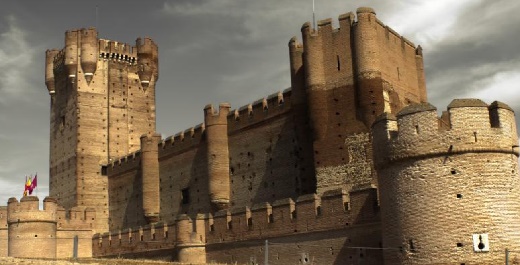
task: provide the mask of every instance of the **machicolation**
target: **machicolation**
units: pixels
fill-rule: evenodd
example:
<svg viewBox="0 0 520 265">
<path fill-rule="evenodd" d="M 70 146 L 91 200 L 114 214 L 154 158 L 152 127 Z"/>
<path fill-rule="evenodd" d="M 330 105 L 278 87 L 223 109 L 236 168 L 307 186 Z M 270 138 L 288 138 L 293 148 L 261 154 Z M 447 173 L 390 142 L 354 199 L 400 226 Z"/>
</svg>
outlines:
<svg viewBox="0 0 520 265">
<path fill-rule="evenodd" d="M 513 110 L 504 103 L 494 102 L 489 105 L 477 99 L 455 99 L 439 118 L 436 108 L 427 102 L 422 49 L 381 22 L 372 8 L 362 7 L 338 17 L 339 28 L 333 28 L 331 19 L 319 20 L 315 29 L 308 21 L 301 28 L 301 42 L 295 36 L 288 42 L 290 87 L 238 108 L 225 103 L 204 106 L 198 125 L 164 138 L 156 132 L 155 86 L 159 76 L 159 46 L 150 38 L 138 38 L 135 45 L 100 39 L 95 28 L 66 31 L 64 48 L 46 51 L 45 81 L 50 97 L 50 197 L 45 198 L 42 211 L 37 197 L 11 198 L 7 207 L 0 207 L 0 243 L 0 256 L 43 258 L 102 257 L 152 258 L 192 263 L 218 262 L 236 264 L 392 264 L 502 264 L 506 248 L 511 260 L 520 258 L 520 184 L 518 170 L 519 146 Z"/>
</svg>

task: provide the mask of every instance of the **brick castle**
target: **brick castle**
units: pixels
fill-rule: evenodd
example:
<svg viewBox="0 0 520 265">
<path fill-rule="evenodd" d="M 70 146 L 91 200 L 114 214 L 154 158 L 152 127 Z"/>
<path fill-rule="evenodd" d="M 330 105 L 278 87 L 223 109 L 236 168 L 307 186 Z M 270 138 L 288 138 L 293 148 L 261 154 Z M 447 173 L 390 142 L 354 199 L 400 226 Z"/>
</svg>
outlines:
<svg viewBox="0 0 520 265">
<path fill-rule="evenodd" d="M 44 200 L 44 210 L 39 210 L 37 197 L 11 198 L 7 207 L 0 208 L 0 256 L 26 257 L 28 245 L 43 250 L 40 254 L 42 258 L 104 257 L 157 258 L 192 263 L 211 262 L 261 264 L 267 254 L 270 264 L 497 264 L 505 261 L 505 249 L 520 250 L 520 192 L 518 168 L 518 140 L 513 110 L 503 103 L 494 102 L 490 105 L 476 99 L 454 100 L 439 118 L 436 108 L 427 103 L 422 50 L 381 22 L 371 8 L 357 8 L 357 15 L 350 13 L 339 16 L 339 28 L 333 28 L 331 19 L 319 21 L 315 30 L 308 22 L 302 26 L 302 43 L 293 37 L 289 42 L 291 87 L 234 110 L 226 102 L 216 107 L 208 105 L 203 109 L 203 123 L 163 139 L 155 130 L 155 85 L 158 80 L 158 47 L 150 38 L 137 39 L 135 46 L 98 38 L 95 28 L 66 31 L 64 49 L 47 51 L 45 80 L 51 99 L 50 164 L 50 196 Z M 512 251 L 511 260 L 518 259 Z"/>
</svg>

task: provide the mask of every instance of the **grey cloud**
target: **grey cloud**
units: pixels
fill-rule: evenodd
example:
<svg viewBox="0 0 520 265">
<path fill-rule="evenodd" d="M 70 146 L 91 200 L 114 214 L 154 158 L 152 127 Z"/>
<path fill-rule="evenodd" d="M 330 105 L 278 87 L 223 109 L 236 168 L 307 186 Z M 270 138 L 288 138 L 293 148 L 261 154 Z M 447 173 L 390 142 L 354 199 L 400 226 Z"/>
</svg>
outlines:
<svg viewBox="0 0 520 265">
<path fill-rule="evenodd" d="M 0 78 L 0 98 L 11 98 L 0 105 L 0 136 L 0 147 L 3 151 L 0 155 L 0 185 L 7 185 L 9 192 L 0 192 L 0 205 L 4 204 L 9 196 L 20 196 L 24 176 L 38 170 L 41 186 L 40 194 L 47 193 L 48 173 L 49 98 L 44 83 L 44 49 L 63 47 L 64 30 L 95 25 L 95 5 L 99 10 L 99 37 L 131 43 L 139 36 L 151 36 L 159 46 L 160 77 L 157 87 L 157 130 L 166 137 L 203 121 L 202 108 L 208 103 L 229 102 L 236 108 L 290 86 L 288 49 L 287 44 L 292 35 L 300 38 L 300 27 L 304 22 L 312 20 L 312 1 L 274 0 L 242 0 L 125 1 L 123 6 L 117 1 L 78 1 L 52 0 L 51 1 L 9 1 L 3 4 L 0 17 L 13 16 L 17 18 L 15 26 L 22 31 L 25 43 L 13 45 L 3 41 L 11 25 L 8 20 L 0 20 L 0 50 L 15 49 L 0 57 L 0 70 L 23 66 L 14 72 L 20 78 L 13 79 L 16 85 L 10 88 L 17 90 L 10 94 L 3 89 L 4 82 Z M 471 96 L 487 87 L 497 75 L 514 68 L 519 69 L 518 54 L 514 45 L 518 44 L 520 19 L 517 0 L 470 1 L 443 39 L 420 44 L 420 32 L 400 32 L 424 49 L 429 97 L 440 110 L 453 98 Z M 316 1 L 316 20 L 332 17 L 334 24 L 340 14 L 355 10 L 360 5 L 374 7 L 379 18 L 393 28 L 413 23 L 403 10 L 424 3 L 416 0 L 384 1 L 369 0 L 357 3 L 334 0 Z M 6 63 L 15 59 L 11 54 L 18 54 L 23 62 L 19 64 Z M 18 95 L 23 101 L 13 100 L 12 95 Z M 520 111 L 515 102 L 505 102 L 510 104 Z M 442 13 L 434 16 L 445 20 Z"/>
</svg>

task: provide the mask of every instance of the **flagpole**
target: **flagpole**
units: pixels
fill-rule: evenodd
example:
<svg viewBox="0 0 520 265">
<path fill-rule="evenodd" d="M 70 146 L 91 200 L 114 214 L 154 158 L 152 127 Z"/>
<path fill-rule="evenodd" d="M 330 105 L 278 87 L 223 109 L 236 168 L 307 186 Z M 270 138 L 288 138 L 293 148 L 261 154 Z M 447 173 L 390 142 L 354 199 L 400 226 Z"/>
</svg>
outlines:
<svg viewBox="0 0 520 265">
<path fill-rule="evenodd" d="M 34 188 L 35 190 L 35 197 L 36 195 L 39 199 L 38 195 L 38 192 L 36 188 L 37 184 L 37 180 L 36 179 L 36 184 Z M 37 171 L 35 174 L 35 178 L 37 178 Z M 33 183 L 35 181 L 34 177 L 33 179 Z"/>
</svg>

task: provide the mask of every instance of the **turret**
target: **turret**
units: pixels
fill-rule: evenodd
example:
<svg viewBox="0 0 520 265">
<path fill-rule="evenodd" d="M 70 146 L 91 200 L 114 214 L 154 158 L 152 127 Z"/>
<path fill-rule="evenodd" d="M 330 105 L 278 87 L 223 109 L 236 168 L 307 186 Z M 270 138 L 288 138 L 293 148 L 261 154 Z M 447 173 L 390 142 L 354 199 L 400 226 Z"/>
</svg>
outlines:
<svg viewBox="0 0 520 265">
<path fill-rule="evenodd" d="M 427 102 L 426 85 L 424 68 L 423 55 L 422 48 L 419 44 L 416 49 L 416 67 L 418 79 L 418 83 L 420 102 Z"/>
<path fill-rule="evenodd" d="M 303 63 L 303 45 L 297 41 L 296 36 L 290 39 L 288 44 L 289 48 L 290 64 L 291 86 L 292 90 L 292 104 L 297 105 L 306 103 L 305 88 L 305 75 Z"/>
<path fill-rule="evenodd" d="M 503 103 L 495 102 L 489 106 L 480 100 L 474 99 L 453 100 L 448 107 L 448 113 L 443 120 L 437 118 L 437 109 L 428 103 L 408 105 L 396 115 L 385 115 L 377 119 L 372 128 L 374 155 L 378 178 L 382 220 L 383 248 L 391 250 L 384 251 L 385 265 L 423 264 L 500 264 L 504 257 L 496 254 L 507 248 L 516 249 L 520 248 L 520 214 L 520 180 L 518 176 L 518 140 L 513 110 Z M 515 254 L 511 254 L 511 261 L 520 257 Z"/>
<path fill-rule="evenodd" d="M 55 93 L 55 88 L 54 67 L 54 59 L 59 52 L 60 51 L 56 49 L 46 50 L 46 56 L 45 77 L 45 83 L 49 92 L 50 96 L 51 95 Z"/>
<path fill-rule="evenodd" d="M 177 216 L 175 226 L 176 224 L 176 236 L 177 246 L 176 244 L 178 262 L 183 263 L 191 263 L 202 264 L 206 263 L 206 255 L 205 246 L 203 242 L 201 242 L 200 238 L 197 238 L 194 228 L 193 223 L 190 217 L 184 214 Z M 204 221 L 197 219 L 197 222 Z"/>
<path fill-rule="evenodd" d="M 81 29 L 81 67 L 86 80 L 89 85 L 96 70 L 99 50 L 98 43 L 97 32 L 95 28 L 91 28 L 87 29 Z"/>
<path fill-rule="evenodd" d="M 148 223 L 153 223 L 159 221 L 160 205 L 160 186 L 158 152 L 158 145 L 161 140 L 161 134 L 155 134 L 151 136 L 144 135 L 140 137 L 141 143 L 141 169 L 142 177 L 141 175 L 143 194 L 142 198 L 143 212 Z"/>
<path fill-rule="evenodd" d="M 144 41 L 139 37 L 136 41 L 138 67 L 139 67 L 138 73 L 141 83 L 143 87 L 148 87 L 151 82 L 156 82 L 158 78 L 158 48 L 151 38 L 144 38 Z"/>
<path fill-rule="evenodd" d="M 64 63 L 66 71 L 68 76 L 71 80 L 75 79 L 77 71 L 78 61 L 78 30 L 73 30 L 69 31 L 66 31 L 65 36 L 65 56 Z"/>
<path fill-rule="evenodd" d="M 205 125 L 205 129 L 207 144 L 208 181 L 209 188 L 208 186 L 210 200 L 214 211 L 225 208 L 229 204 L 230 196 L 229 156 L 227 124 L 227 115 L 229 114 L 230 106 L 228 103 L 222 103 L 219 107 L 219 113 L 214 112 L 212 105 L 207 105 L 204 109 Z"/>
<path fill-rule="evenodd" d="M 57 223 L 56 210 L 57 206 L 55 200 L 48 198 L 44 199 L 44 210 L 39 210 L 39 199 L 35 196 L 25 196 L 19 202 L 14 198 L 10 198 L 8 202 L 8 256 L 12 257 L 31 258 L 56 258 L 56 241 Z M 29 251 L 28 246 L 32 249 L 38 251 Z"/>
<path fill-rule="evenodd" d="M 305 82 L 306 86 L 311 126 L 315 140 L 324 138 L 326 133 L 326 126 L 328 122 L 328 116 L 326 115 L 328 107 L 328 103 L 325 91 L 325 74 L 323 64 L 323 54 L 322 39 L 316 30 L 312 29 L 310 23 L 308 22 L 303 25 L 301 29 L 305 51 L 303 54 L 303 59 L 305 63 L 304 72 L 305 70 Z"/>
<path fill-rule="evenodd" d="M 359 104 L 361 111 L 362 120 L 364 121 L 366 126 L 371 126 L 376 116 L 386 111 L 390 113 L 390 109 L 385 109 L 384 103 L 383 86 L 380 65 L 380 54 L 377 36 L 377 28 L 378 24 L 375 11 L 371 8 L 365 7 L 361 7 L 357 9 L 357 23 L 354 31 L 356 67 L 356 74 L 358 82 Z"/>
</svg>

